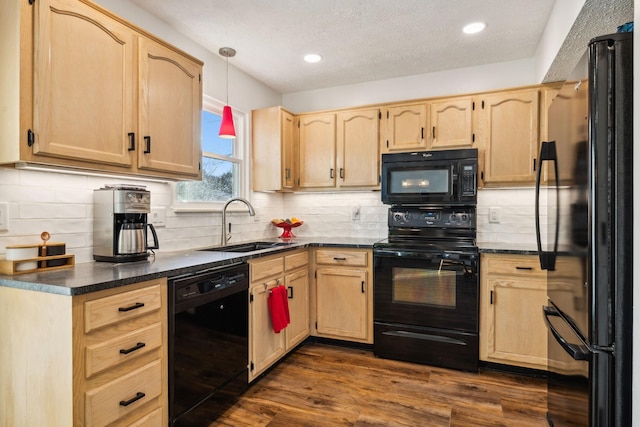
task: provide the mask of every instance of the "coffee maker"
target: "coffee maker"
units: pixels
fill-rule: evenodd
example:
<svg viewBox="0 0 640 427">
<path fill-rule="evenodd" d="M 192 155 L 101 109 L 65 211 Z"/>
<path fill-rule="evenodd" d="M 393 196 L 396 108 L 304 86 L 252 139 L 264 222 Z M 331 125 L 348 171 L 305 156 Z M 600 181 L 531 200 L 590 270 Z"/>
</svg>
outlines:
<svg viewBox="0 0 640 427">
<path fill-rule="evenodd" d="M 159 249 L 157 234 L 153 225 L 147 223 L 147 218 L 150 211 L 150 192 L 141 186 L 119 185 L 110 185 L 94 191 L 93 238 L 94 260 L 112 262 L 126 262 L 144 260 L 148 259 L 148 249 Z M 147 242 L 147 230 L 151 230 L 153 237 L 153 245 L 149 246 Z"/>
</svg>

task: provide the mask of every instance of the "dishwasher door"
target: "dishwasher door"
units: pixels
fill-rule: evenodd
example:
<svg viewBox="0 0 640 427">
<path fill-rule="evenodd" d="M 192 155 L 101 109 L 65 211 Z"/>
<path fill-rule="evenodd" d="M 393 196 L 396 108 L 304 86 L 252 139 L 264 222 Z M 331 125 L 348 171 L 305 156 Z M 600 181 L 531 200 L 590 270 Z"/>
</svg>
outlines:
<svg viewBox="0 0 640 427">
<path fill-rule="evenodd" d="M 169 281 L 169 411 L 172 425 L 181 426 L 210 425 L 248 386 L 248 268 L 246 264 L 241 265 L 174 278 Z"/>
</svg>

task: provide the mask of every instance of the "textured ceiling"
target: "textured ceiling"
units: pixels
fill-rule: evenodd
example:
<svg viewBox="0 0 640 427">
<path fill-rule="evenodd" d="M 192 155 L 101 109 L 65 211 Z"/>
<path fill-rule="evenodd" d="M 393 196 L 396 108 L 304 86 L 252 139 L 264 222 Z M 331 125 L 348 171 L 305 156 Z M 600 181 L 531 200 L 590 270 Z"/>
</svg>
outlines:
<svg viewBox="0 0 640 427">
<path fill-rule="evenodd" d="M 555 0 L 389 0 L 131 0 L 214 53 L 226 46 L 236 49 L 238 53 L 229 63 L 282 93 L 287 93 L 404 76 L 532 57 L 537 46 Z M 464 35 L 461 30 L 464 25 L 474 21 L 484 21 L 489 25 L 484 32 L 476 35 Z M 322 54 L 324 60 L 316 64 L 305 63 L 301 57 L 310 52 Z"/>
</svg>

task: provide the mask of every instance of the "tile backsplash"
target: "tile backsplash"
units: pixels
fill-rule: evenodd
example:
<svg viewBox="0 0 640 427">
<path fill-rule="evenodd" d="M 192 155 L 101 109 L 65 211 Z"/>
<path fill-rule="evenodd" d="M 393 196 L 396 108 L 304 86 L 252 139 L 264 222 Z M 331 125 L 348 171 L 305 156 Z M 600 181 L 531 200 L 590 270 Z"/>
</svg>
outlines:
<svg viewBox="0 0 640 427">
<path fill-rule="evenodd" d="M 140 180 L 0 168 L 0 202 L 9 202 L 9 231 L 0 231 L 0 256 L 4 256 L 6 245 L 39 243 L 39 234 L 45 230 L 52 234 L 52 241 L 67 243 L 67 253 L 75 254 L 77 262 L 92 261 L 93 190 L 108 184 L 121 183 L 145 185 L 152 193 L 152 208 L 165 208 L 165 226 L 157 228 L 161 251 L 180 250 L 220 245 L 221 213 L 217 211 L 181 211 L 173 206 L 173 184 Z M 250 199 L 256 210 L 256 217 L 250 217 L 242 204 L 231 205 L 227 216 L 232 225 L 230 243 L 278 236 L 283 231 L 270 224 L 271 219 L 297 217 L 304 221 L 304 225 L 293 230 L 300 237 L 356 237 L 385 238 L 387 234 L 387 206 L 381 203 L 379 191 L 358 192 L 295 193 L 289 194 L 267 193 L 252 193 Z M 488 242 L 535 244 L 534 205 L 534 190 L 530 188 L 513 189 L 483 189 L 478 192 L 478 241 Z M 499 209 L 499 223 L 489 223 L 489 207 Z"/>
</svg>

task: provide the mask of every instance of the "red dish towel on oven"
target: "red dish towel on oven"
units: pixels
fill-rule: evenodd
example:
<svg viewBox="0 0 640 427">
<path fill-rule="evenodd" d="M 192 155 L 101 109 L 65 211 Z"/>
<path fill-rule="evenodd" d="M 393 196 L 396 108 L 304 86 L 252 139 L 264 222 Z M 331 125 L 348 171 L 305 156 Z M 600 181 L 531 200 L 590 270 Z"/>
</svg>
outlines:
<svg viewBox="0 0 640 427">
<path fill-rule="evenodd" d="M 271 290 L 267 301 L 273 328 L 275 333 L 279 333 L 283 329 L 290 323 L 290 318 L 288 304 L 287 294 L 285 286 L 281 285 L 271 289 Z"/>
</svg>

